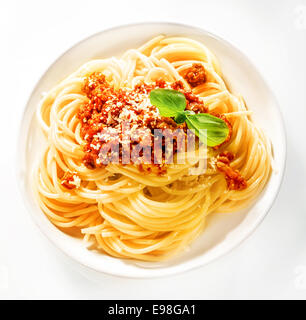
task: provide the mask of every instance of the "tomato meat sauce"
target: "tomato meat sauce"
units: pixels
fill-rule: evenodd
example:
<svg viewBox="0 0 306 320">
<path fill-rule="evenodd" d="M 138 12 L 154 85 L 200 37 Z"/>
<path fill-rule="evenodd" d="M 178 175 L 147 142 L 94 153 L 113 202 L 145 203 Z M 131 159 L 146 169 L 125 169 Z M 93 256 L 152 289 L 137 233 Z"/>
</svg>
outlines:
<svg viewBox="0 0 306 320">
<path fill-rule="evenodd" d="M 190 91 L 184 90 L 181 82 L 175 82 L 169 85 L 165 81 L 161 80 L 151 84 L 141 83 L 137 85 L 132 89 L 126 88 L 115 89 L 106 81 L 105 76 L 101 73 L 94 73 L 85 79 L 83 90 L 89 101 L 81 107 L 78 113 L 78 117 L 81 122 L 81 136 L 86 142 L 84 147 L 85 155 L 83 159 L 85 166 L 91 169 L 105 166 L 99 156 L 100 149 L 103 148 L 103 143 L 114 144 L 119 144 L 119 151 L 107 155 L 110 161 L 117 159 L 122 163 L 122 150 L 124 143 L 123 138 L 123 124 L 128 122 L 128 135 L 133 138 L 130 144 L 131 149 L 137 144 L 143 145 L 144 149 L 148 145 L 152 148 L 154 139 L 154 129 L 169 129 L 173 131 L 180 128 L 186 131 L 187 127 L 185 123 L 181 124 L 177 124 L 173 119 L 160 116 L 158 109 L 151 105 L 149 97 L 151 90 L 158 88 L 169 88 L 178 90 L 184 93 L 187 101 L 186 109 L 199 113 L 205 113 L 207 110 L 202 101 Z M 165 165 L 161 164 L 154 164 L 146 165 L 139 163 L 139 170 L 161 174 L 166 174 Z M 173 153 L 177 152 L 176 138 L 174 135 L 174 148 Z M 154 157 L 154 153 L 152 150 L 152 161 Z M 113 128 L 114 135 L 111 134 Z M 106 133 L 102 130 L 107 129 Z"/>
<path fill-rule="evenodd" d="M 205 83 L 206 81 L 206 73 L 205 69 L 202 64 L 198 63 L 194 63 L 191 67 L 187 72 L 185 76 L 186 81 L 188 82 L 191 87 L 195 87 Z"/>
<path fill-rule="evenodd" d="M 81 136 L 85 143 L 83 149 L 85 153 L 82 161 L 89 170 L 106 166 L 100 155 L 100 150 L 106 145 L 118 145 L 117 149 L 113 148 L 106 156 L 110 162 L 117 160 L 123 164 L 123 148 L 130 148 L 130 152 L 137 144 L 143 147 L 137 159 L 130 159 L 131 162 L 137 165 L 139 170 L 145 173 L 153 173 L 160 176 L 167 172 L 165 161 L 160 164 L 154 163 L 154 152 L 152 147 L 154 143 L 154 129 L 166 129 L 175 130 L 180 128 L 187 134 L 187 123 L 178 124 L 171 118 L 160 116 L 158 109 L 150 103 L 150 91 L 157 88 L 165 88 L 177 90 L 185 94 L 186 102 L 186 109 L 198 113 L 207 113 L 208 111 L 203 102 L 192 91 L 184 89 L 182 82 L 178 81 L 170 84 L 160 80 L 150 84 L 140 83 L 132 89 L 126 88 L 114 89 L 107 81 L 104 75 L 98 71 L 85 78 L 82 90 L 89 100 L 81 106 L 77 115 L 81 123 Z M 224 173 L 230 189 L 241 190 L 244 185 L 242 179 L 236 171 L 232 169 L 227 161 L 228 157 L 220 155 L 217 164 L 218 170 Z M 192 69 L 186 74 L 185 79 L 193 86 L 198 85 L 206 81 L 205 70 L 198 65 L 193 65 Z M 149 145 L 151 147 L 151 164 L 146 164 L 141 161 L 141 157 Z M 124 122 L 128 124 L 128 135 L 131 139 L 128 145 L 125 145 L 123 127 Z M 63 185 L 69 188 L 72 184 L 68 182 L 72 178 L 68 175 L 63 181 Z M 174 135 L 173 154 L 177 152 L 178 145 Z M 231 123 L 222 115 L 215 115 L 226 121 L 231 131 Z M 163 141 L 162 152 L 165 160 L 165 146 Z M 230 139 L 231 133 L 227 139 L 223 144 Z"/>
<path fill-rule="evenodd" d="M 247 184 L 246 180 L 242 177 L 239 171 L 234 169 L 230 166 L 231 161 L 234 160 L 234 156 L 231 152 L 226 151 L 221 153 L 217 156 L 217 161 L 216 165 L 219 171 L 223 173 L 227 182 L 228 189 L 231 190 L 242 190 L 247 188 Z"/>
<path fill-rule="evenodd" d="M 81 180 L 77 172 L 74 171 L 72 172 L 68 170 L 69 171 L 66 171 L 61 180 L 61 185 L 66 188 L 68 189 L 72 189 L 79 188 L 81 183 Z"/>
</svg>

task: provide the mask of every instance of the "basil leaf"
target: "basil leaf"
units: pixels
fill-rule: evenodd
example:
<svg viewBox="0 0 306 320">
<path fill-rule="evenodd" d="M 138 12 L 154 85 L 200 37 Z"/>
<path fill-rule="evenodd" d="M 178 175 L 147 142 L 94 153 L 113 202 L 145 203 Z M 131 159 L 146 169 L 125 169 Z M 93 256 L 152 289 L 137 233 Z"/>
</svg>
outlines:
<svg viewBox="0 0 306 320">
<path fill-rule="evenodd" d="M 185 115 L 189 114 L 194 115 L 195 113 L 195 112 L 190 110 L 186 110 L 184 111 Z"/>
<path fill-rule="evenodd" d="M 195 114 L 191 111 L 185 110 L 186 106 L 186 99 L 184 94 L 178 91 L 169 89 L 158 88 L 151 91 L 150 94 L 150 102 L 159 109 L 160 115 L 166 117 L 174 117 L 176 123 L 180 124 L 186 121 L 189 129 L 194 129 L 196 134 L 202 142 L 211 147 L 219 145 L 225 141 L 229 133 L 229 129 L 225 121 L 217 117 L 205 113 L 199 114 Z"/>
<path fill-rule="evenodd" d="M 179 113 L 175 116 L 174 120 L 177 124 L 181 124 L 185 122 L 186 120 L 186 116 L 185 112 L 181 112 Z"/>
<path fill-rule="evenodd" d="M 229 133 L 229 129 L 225 121 L 217 117 L 213 116 L 209 114 L 201 113 L 202 114 L 186 115 L 186 123 L 190 129 L 194 129 L 196 134 L 202 142 L 207 144 L 207 146 L 212 147 L 219 145 L 225 141 Z"/>
<path fill-rule="evenodd" d="M 168 117 L 175 117 L 176 115 L 184 110 L 186 106 L 186 99 L 184 94 L 180 92 L 175 90 L 158 88 L 159 89 L 155 89 L 150 92 L 150 101 L 152 105 L 156 106 L 159 110 L 161 116 Z"/>
</svg>

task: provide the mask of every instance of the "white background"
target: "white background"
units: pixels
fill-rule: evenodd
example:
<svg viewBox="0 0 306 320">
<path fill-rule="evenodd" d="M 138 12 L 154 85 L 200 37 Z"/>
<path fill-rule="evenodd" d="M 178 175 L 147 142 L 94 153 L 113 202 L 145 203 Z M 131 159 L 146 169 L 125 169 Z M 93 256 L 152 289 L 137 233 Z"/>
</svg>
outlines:
<svg viewBox="0 0 306 320">
<path fill-rule="evenodd" d="M 121 1 L 117 0 L 105 1 L 78 0 L 24 1 L 0 0 L 0 119 L 1 155 L 0 194 L 1 200 L 0 215 L 0 298 L 35 299 L 55 298 L 82 299 L 169 299 L 262 298 L 266 299 L 283 298 L 306 298 L 306 91 L 306 0 L 261 0 L 213 1 L 187 0 Z M 103 276 L 99 283 L 89 280 L 79 273 L 44 237 L 32 221 L 20 197 L 15 176 L 16 148 L 18 128 L 24 106 L 36 82 L 49 65 L 68 48 L 80 40 L 103 29 L 127 23 L 151 21 L 168 21 L 185 23 L 201 27 L 231 41 L 251 59 L 263 74 L 279 100 L 287 129 L 288 153 L 286 173 L 280 194 L 268 216 L 252 236 L 238 248 L 226 256 L 207 266 L 178 276 L 152 280 L 134 280 Z"/>
</svg>

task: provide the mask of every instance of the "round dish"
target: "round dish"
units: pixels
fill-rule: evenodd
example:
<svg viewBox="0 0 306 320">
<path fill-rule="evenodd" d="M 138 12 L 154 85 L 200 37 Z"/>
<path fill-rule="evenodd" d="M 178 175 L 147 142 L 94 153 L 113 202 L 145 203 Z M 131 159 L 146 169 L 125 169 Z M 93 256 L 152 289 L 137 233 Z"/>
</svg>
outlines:
<svg viewBox="0 0 306 320">
<path fill-rule="evenodd" d="M 165 23 L 144 23 L 124 26 L 101 32 L 79 43 L 65 53 L 50 67 L 37 84 L 26 106 L 21 126 L 18 150 L 18 177 L 27 206 L 33 218 L 43 233 L 62 251 L 79 263 L 96 271 L 121 276 L 139 278 L 165 276 L 185 271 L 205 264 L 214 260 L 231 250 L 251 234 L 263 219 L 270 208 L 278 192 L 284 171 L 286 148 L 283 122 L 275 98 L 256 69 L 240 51 L 227 42 L 205 31 L 189 26 Z M 39 157 L 42 136 L 34 119 L 34 114 L 42 92 L 46 91 L 59 81 L 72 72 L 83 63 L 91 59 L 99 57 L 117 56 L 129 48 L 138 46 L 159 34 L 185 36 L 205 43 L 219 58 L 225 79 L 231 79 L 229 86 L 232 91 L 242 94 L 254 113 L 254 120 L 266 133 L 272 141 L 274 152 L 274 170 L 266 187 L 251 208 L 230 214 L 213 214 L 208 219 L 208 225 L 204 233 L 191 245 L 190 249 L 179 256 L 165 262 L 151 263 L 118 259 L 88 250 L 82 245 L 80 240 L 63 233 L 54 226 L 41 211 L 34 198 L 31 185 L 32 170 Z"/>
</svg>

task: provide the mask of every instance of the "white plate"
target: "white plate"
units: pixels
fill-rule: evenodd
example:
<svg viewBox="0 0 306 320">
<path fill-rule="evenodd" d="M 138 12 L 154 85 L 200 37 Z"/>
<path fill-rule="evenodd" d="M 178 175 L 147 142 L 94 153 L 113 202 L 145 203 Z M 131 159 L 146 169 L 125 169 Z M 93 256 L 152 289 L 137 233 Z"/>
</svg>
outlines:
<svg viewBox="0 0 306 320">
<path fill-rule="evenodd" d="M 164 276 L 178 273 L 207 264 L 228 252 L 239 244 L 253 232 L 266 215 L 272 205 L 280 186 L 284 170 L 286 150 L 284 126 L 276 100 L 260 74 L 246 56 L 226 41 L 203 30 L 181 24 L 163 23 L 143 23 L 118 27 L 98 33 L 82 41 L 66 52 L 52 64 L 37 84 L 26 106 L 21 126 L 18 150 L 18 176 L 25 201 L 30 213 L 41 230 L 58 248 L 87 269 L 119 276 L 140 278 Z M 264 129 L 272 141 L 274 152 L 274 165 L 277 171 L 273 173 L 267 186 L 254 205 L 246 211 L 227 214 L 214 214 L 210 216 L 208 225 L 204 233 L 191 245 L 189 250 L 169 261 L 161 263 L 141 263 L 113 258 L 103 254 L 90 251 L 83 246 L 80 240 L 67 235 L 56 228 L 40 210 L 32 194 L 31 181 L 31 173 L 34 164 L 40 156 L 41 148 L 41 134 L 34 119 L 34 114 L 43 91 L 47 91 L 64 78 L 74 71 L 82 64 L 93 58 L 106 58 L 112 56 L 118 56 L 126 50 L 132 48 L 136 48 L 146 41 L 159 34 L 182 36 L 186 36 L 202 42 L 212 50 L 220 61 L 224 76 L 233 91 L 242 94 L 247 104 L 254 113 L 254 121 Z"/>
</svg>

